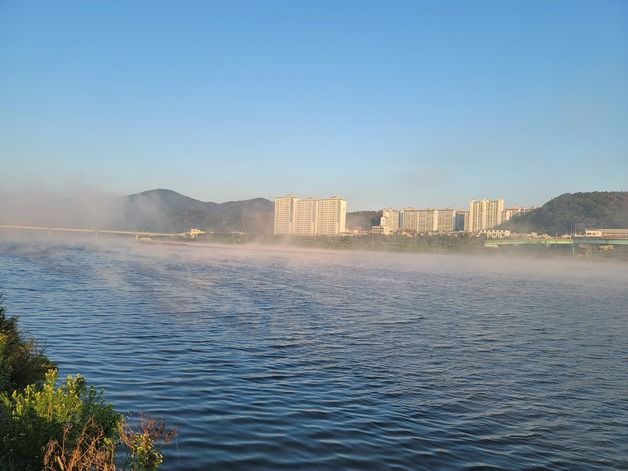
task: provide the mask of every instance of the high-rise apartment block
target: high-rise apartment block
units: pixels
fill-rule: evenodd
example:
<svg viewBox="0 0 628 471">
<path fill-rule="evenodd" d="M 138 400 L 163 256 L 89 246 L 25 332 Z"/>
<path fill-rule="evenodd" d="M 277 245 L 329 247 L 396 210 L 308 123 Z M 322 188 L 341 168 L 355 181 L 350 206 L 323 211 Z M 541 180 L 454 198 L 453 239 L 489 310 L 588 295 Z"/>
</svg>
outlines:
<svg viewBox="0 0 628 471">
<path fill-rule="evenodd" d="M 337 235 L 345 232 L 346 218 L 346 201 L 337 197 L 332 197 L 327 199 L 318 200 L 317 233 L 319 235 Z"/>
<path fill-rule="evenodd" d="M 387 208 L 382 210 L 382 215 L 380 219 L 379 232 L 384 235 L 394 234 L 399 230 L 400 212 L 397 210 Z"/>
<path fill-rule="evenodd" d="M 470 200 L 469 210 L 458 210 L 450 208 L 442 209 L 425 209 L 405 208 L 400 211 L 389 209 L 383 209 L 380 221 L 380 225 L 372 227 L 373 233 L 387 235 L 399 231 L 417 234 L 465 232 L 479 233 L 483 231 L 491 230 L 508 220 L 515 214 L 521 214 L 533 210 L 533 208 L 524 208 L 516 207 L 504 209 L 504 201 L 501 197 L 494 200 Z"/>
<path fill-rule="evenodd" d="M 312 198 L 308 198 L 306 199 L 298 199 L 295 204 L 295 209 L 293 234 L 298 235 L 312 235 L 316 234 L 318 222 L 318 201 Z"/>
<path fill-rule="evenodd" d="M 420 234 L 436 232 L 452 232 L 454 229 L 456 210 L 452 209 L 422 209 L 406 208 L 401 211 L 400 222 L 400 229 L 404 231 L 408 231 Z"/>
<path fill-rule="evenodd" d="M 400 228 L 404 231 L 411 231 L 416 232 L 418 227 L 418 210 L 413 208 L 403 208 L 400 213 Z"/>
<path fill-rule="evenodd" d="M 469 207 L 469 221 L 468 228 L 469 232 L 476 233 L 482 230 L 491 229 L 502 223 L 502 220 L 504 208 L 504 200 L 500 198 L 501 199 L 491 200 L 486 199 L 480 200 L 471 200 Z"/>
<path fill-rule="evenodd" d="M 438 232 L 447 233 L 455 231 L 455 226 L 456 210 L 452 209 L 438 209 L 437 228 Z"/>
<path fill-rule="evenodd" d="M 422 209 L 418 210 L 417 219 L 417 225 L 416 229 L 417 233 L 425 233 L 434 232 L 438 230 L 438 210 L 432 209 Z"/>
<path fill-rule="evenodd" d="M 295 206 L 298 199 L 291 195 L 283 197 L 279 197 L 275 199 L 274 226 L 274 234 L 286 234 L 284 235 L 292 234 L 294 230 Z"/>
<path fill-rule="evenodd" d="M 275 198 L 274 233 L 284 235 L 338 235 L 345 232 L 346 218 L 346 201 L 337 197 L 317 200 L 312 198 L 302 199 L 290 196 Z"/>
</svg>

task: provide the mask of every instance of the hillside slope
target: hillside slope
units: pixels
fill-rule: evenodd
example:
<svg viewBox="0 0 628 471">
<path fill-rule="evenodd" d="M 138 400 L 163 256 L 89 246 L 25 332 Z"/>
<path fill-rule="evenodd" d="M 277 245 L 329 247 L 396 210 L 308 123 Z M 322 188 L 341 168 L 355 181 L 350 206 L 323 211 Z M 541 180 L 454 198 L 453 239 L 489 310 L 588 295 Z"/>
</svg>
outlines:
<svg viewBox="0 0 628 471">
<path fill-rule="evenodd" d="M 125 203 L 125 220 L 124 225 L 128 228 L 140 230 L 175 232 L 188 230 L 193 227 L 218 232 L 238 231 L 265 234 L 272 232 L 272 223 L 274 211 L 274 203 L 263 198 L 258 198 L 240 201 L 232 201 L 223 203 L 203 202 L 180 194 L 172 190 L 158 189 L 147 191 L 127 197 Z"/>
<path fill-rule="evenodd" d="M 610 228 L 628 228 L 628 191 L 621 192 L 597 192 L 567 193 L 552 199 L 539 208 L 525 214 L 515 216 L 509 222 L 502 224 L 502 228 L 513 230 L 519 232 L 535 232 L 553 234 L 563 234 L 573 232 L 577 225 L 578 230 L 603 227 Z"/>
</svg>

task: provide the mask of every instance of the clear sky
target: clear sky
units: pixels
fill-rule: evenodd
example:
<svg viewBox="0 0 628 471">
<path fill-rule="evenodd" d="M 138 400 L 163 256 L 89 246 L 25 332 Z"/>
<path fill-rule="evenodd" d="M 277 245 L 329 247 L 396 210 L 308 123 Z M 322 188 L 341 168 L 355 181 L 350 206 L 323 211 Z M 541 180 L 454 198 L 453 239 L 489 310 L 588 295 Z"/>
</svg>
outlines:
<svg viewBox="0 0 628 471">
<path fill-rule="evenodd" d="M 351 210 L 409 206 L 424 207 L 466 206 L 469 198 L 504 197 L 507 205 L 537 205 L 563 192 L 628 189 L 628 0 L 424 1 L 197 1 L 40 2 L 0 0 L 0 159 L 3 188 L 61 188 L 81 184 L 124 194 L 160 187 L 172 189 L 202 200 L 221 201 L 292 193 L 302 196 L 344 196 Z"/>
</svg>

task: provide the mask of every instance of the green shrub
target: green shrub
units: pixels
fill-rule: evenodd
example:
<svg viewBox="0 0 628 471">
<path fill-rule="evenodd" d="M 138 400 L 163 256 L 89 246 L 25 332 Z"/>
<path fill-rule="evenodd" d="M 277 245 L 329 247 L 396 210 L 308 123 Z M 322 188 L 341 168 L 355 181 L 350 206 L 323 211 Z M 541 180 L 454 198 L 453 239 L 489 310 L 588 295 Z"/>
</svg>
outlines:
<svg viewBox="0 0 628 471">
<path fill-rule="evenodd" d="M 41 382 L 46 372 L 56 366 L 44 355 L 38 351 L 33 341 L 24 340 L 19 333 L 17 325 L 17 318 L 13 317 L 7 319 L 4 307 L 0 304 L 0 392 L 10 393 L 16 389 L 24 389 L 27 385 Z"/>
<path fill-rule="evenodd" d="M 164 458 L 156 444 L 167 442 L 175 435 L 175 431 L 166 431 L 163 422 L 141 419 L 139 429 L 134 431 L 93 386 L 88 387 L 83 376 L 69 377 L 57 387 L 57 371 L 46 356 L 37 351 L 34 341 L 24 341 L 19 334 L 16 318 L 7 318 L 4 309 L 0 304 L 0 471 L 38 471 L 43 469 L 51 471 L 115 471 L 116 449 L 126 450 L 126 457 L 119 469 L 138 470 L 157 470 Z"/>
<path fill-rule="evenodd" d="M 167 430 L 164 422 L 146 418 L 142 416 L 137 427 L 134 429 L 126 424 L 120 428 L 120 440 L 122 445 L 126 448 L 127 454 L 124 469 L 152 471 L 157 470 L 163 462 L 163 456 L 160 449 L 156 445 L 158 442 L 164 444 L 170 442 L 176 435 L 175 429 Z"/>
<path fill-rule="evenodd" d="M 88 388 L 82 376 L 68 377 L 59 387 L 55 387 L 57 376 L 56 370 L 49 370 L 42 385 L 29 385 L 23 391 L 17 390 L 10 395 L 4 393 L 0 394 L 0 405 L 2 409 L 3 425 L 0 425 L 0 469 L 15 470 L 42 470 L 45 454 L 51 440 L 63 444 L 67 450 L 76 450 L 82 436 L 82 443 L 93 442 L 92 438 L 100 437 L 95 445 L 97 449 L 112 460 L 119 429 L 123 419 L 110 405 L 105 403 L 101 393 L 97 392 L 93 386 Z M 91 423 L 92 427 L 85 427 Z"/>
</svg>

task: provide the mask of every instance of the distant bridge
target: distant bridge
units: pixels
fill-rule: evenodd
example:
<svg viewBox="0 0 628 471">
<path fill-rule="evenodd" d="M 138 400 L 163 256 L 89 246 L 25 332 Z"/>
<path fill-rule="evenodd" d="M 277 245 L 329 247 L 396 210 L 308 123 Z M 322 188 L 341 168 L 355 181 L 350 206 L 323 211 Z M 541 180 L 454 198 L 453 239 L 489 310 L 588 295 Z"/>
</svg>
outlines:
<svg viewBox="0 0 628 471">
<path fill-rule="evenodd" d="M 575 236 L 570 238 L 550 238 L 528 239 L 507 239 L 485 240 L 484 247 L 516 246 L 527 245 L 541 245 L 549 247 L 549 246 L 564 245 L 576 245 L 617 246 L 628 245 L 628 238 L 612 238 L 584 237 Z"/>
<path fill-rule="evenodd" d="M 131 231 L 85 228 L 57 227 L 26 225 L 0 225 L 0 229 L 9 230 L 27 230 L 51 233 L 84 233 L 93 234 L 97 236 L 101 234 L 108 235 L 135 236 L 135 239 L 157 237 L 180 237 L 195 238 L 200 234 L 206 233 L 198 229 L 192 229 L 188 232 L 174 233 L 168 233 L 141 231 Z"/>
</svg>

